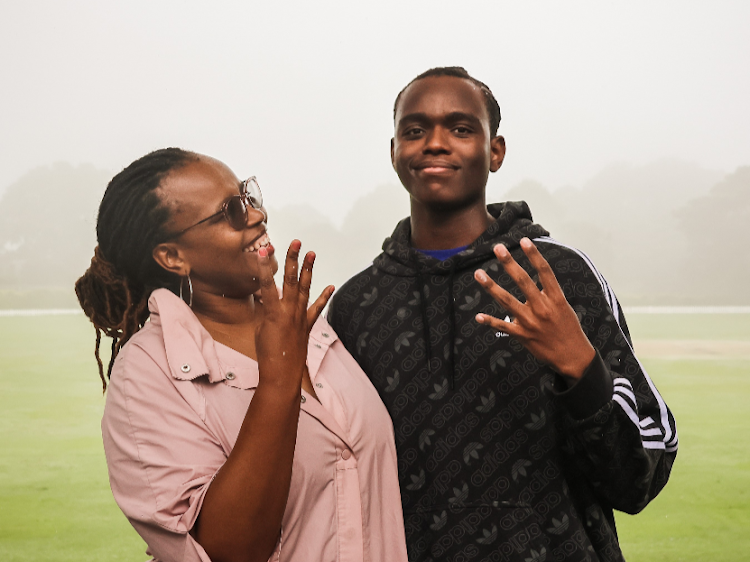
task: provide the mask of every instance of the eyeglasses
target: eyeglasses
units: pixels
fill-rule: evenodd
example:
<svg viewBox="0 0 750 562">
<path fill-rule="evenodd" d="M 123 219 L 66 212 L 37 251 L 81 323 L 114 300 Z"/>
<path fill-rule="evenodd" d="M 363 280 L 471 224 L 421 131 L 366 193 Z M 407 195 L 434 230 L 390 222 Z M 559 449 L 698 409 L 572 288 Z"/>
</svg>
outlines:
<svg viewBox="0 0 750 562">
<path fill-rule="evenodd" d="M 243 182 L 240 187 L 240 193 L 233 196 L 224 202 L 221 210 L 180 231 L 173 236 L 177 238 L 189 230 L 214 218 L 223 213 L 224 217 L 232 228 L 239 231 L 244 229 L 247 225 L 248 217 L 247 206 L 250 205 L 253 209 L 262 210 L 263 202 L 262 194 L 258 183 L 254 175 Z"/>
</svg>

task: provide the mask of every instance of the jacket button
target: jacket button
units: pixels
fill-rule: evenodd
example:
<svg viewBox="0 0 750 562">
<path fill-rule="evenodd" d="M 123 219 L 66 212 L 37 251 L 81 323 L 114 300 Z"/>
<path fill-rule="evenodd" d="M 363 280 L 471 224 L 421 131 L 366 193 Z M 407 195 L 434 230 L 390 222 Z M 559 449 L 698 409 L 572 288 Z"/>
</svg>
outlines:
<svg viewBox="0 0 750 562">
<path fill-rule="evenodd" d="M 319 382 L 314 385 L 318 388 L 323 388 L 323 387 L 322 383 L 319 383 Z"/>
<path fill-rule="evenodd" d="M 322 336 L 326 338 L 330 337 L 331 336 L 327 333 L 322 333 Z"/>
<path fill-rule="evenodd" d="M 189 372 L 191 368 L 189 364 L 183 364 L 181 367 L 181 371 L 184 373 L 188 373 Z"/>
<path fill-rule="evenodd" d="M 234 380 L 235 378 L 235 374 L 231 372 L 227 372 L 226 375 L 226 379 L 229 380 Z"/>
<path fill-rule="evenodd" d="M 306 402 L 306 398 L 305 396 L 301 396 L 301 403 L 305 403 Z"/>
<path fill-rule="evenodd" d="M 342 452 L 341 456 L 343 460 L 348 460 L 351 456 L 351 451 L 347 449 L 346 449 Z"/>
<path fill-rule="evenodd" d="M 321 347 L 321 345 L 316 343 L 315 345 L 314 343 L 314 347 L 318 348 L 319 350 Z"/>
</svg>

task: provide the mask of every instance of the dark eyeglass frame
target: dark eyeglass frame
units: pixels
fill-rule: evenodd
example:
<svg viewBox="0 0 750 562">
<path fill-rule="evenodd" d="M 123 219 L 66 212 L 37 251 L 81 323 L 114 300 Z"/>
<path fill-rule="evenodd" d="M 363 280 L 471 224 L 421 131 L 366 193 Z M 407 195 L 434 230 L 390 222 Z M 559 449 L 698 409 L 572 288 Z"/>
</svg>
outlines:
<svg viewBox="0 0 750 562">
<path fill-rule="evenodd" d="M 255 176 L 251 176 L 240 184 L 240 193 L 229 198 L 224 203 L 219 211 L 176 233 L 171 238 L 179 237 L 189 230 L 206 222 L 211 220 L 220 215 L 223 214 L 228 224 L 234 229 L 240 231 L 246 227 L 248 218 L 247 209 L 248 205 L 255 209 L 263 212 L 263 198 L 259 185 Z M 235 207 L 233 211 L 230 206 L 239 205 L 239 208 Z"/>
</svg>

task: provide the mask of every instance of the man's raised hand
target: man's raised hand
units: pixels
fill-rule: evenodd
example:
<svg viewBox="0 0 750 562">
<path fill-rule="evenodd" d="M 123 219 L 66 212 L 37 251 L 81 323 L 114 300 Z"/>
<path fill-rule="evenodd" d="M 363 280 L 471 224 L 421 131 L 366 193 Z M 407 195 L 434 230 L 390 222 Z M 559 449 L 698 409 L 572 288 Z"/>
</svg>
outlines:
<svg viewBox="0 0 750 562">
<path fill-rule="evenodd" d="M 513 259 L 505 246 L 500 244 L 494 247 L 494 253 L 508 274 L 516 283 L 526 297 L 526 302 L 522 303 L 490 279 L 486 272 L 480 269 L 475 272 L 475 280 L 514 318 L 510 323 L 482 313 L 476 315 L 477 321 L 516 338 L 539 360 L 550 365 L 559 373 L 572 382 L 580 378 L 595 356 L 595 351 L 582 329 L 575 313 L 567 301 L 551 268 L 534 244 L 527 238 L 523 238 L 520 243 L 522 249 L 538 273 L 542 288 L 541 292 L 525 270 Z"/>
</svg>

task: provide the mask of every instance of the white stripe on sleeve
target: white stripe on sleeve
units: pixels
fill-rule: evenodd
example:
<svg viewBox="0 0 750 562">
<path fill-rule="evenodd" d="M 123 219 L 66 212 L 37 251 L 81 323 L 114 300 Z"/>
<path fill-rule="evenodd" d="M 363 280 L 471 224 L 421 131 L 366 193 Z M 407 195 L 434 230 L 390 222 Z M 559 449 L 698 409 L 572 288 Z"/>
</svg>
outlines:
<svg viewBox="0 0 750 562">
<path fill-rule="evenodd" d="M 672 428 L 669 422 L 668 410 L 664 401 L 647 372 L 638 359 L 631 345 L 625 337 L 627 343 L 641 370 L 658 405 L 660 414 L 660 424 L 663 431 L 663 441 L 657 443 L 652 441 L 644 441 L 644 448 L 665 448 L 665 443 L 670 447 L 666 450 L 673 451 L 677 449 L 677 433 Z M 601 287 L 603 295 L 611 310 L 616 321 L 620 327 L 619 305 L 615 295 L 603 276 L 596 268 L 591 260 L 586 254 L 575 248 L 562 243 L 550 237 L 534 238 L 534 242 L 544 242 L 566 248 L 575 253 L 588 265 Z M 616 394 L 612 398 L 618 402 L 631 420 L 641 431 L 642 424 L 632 407 L 628 406 L 626 399 Z M 634 399 L 632 392 L 628 394 L 624 389 L 619 391 Z"/>
</svg>

